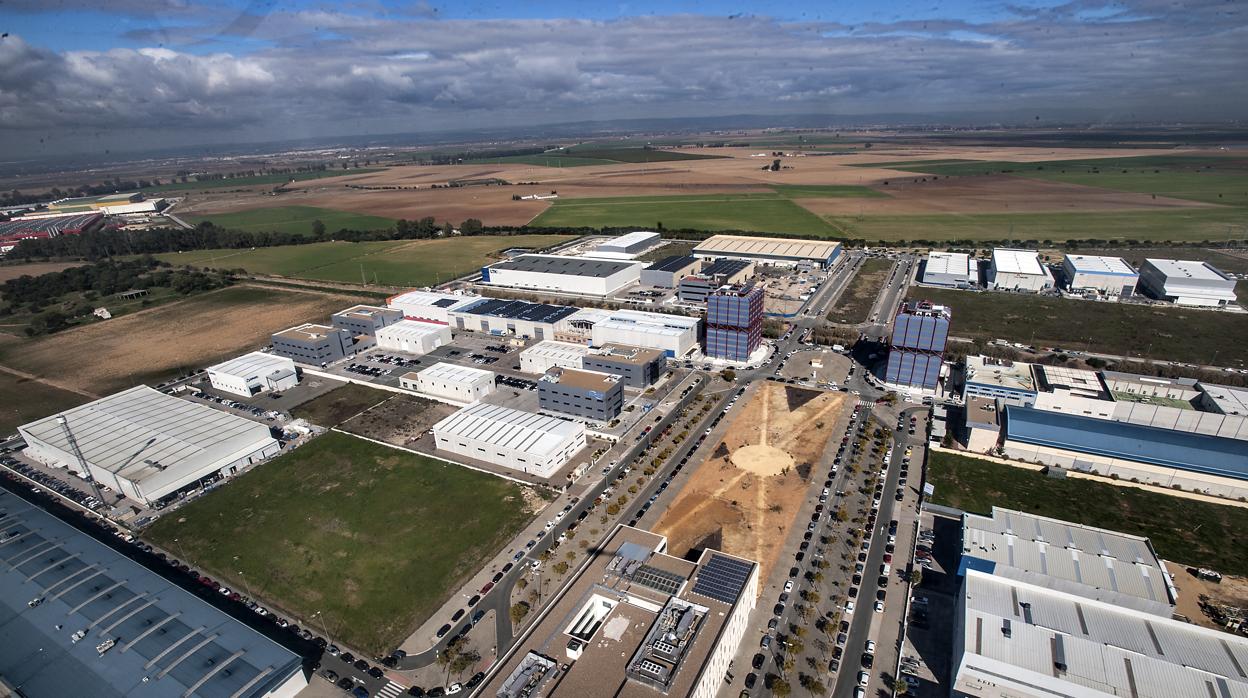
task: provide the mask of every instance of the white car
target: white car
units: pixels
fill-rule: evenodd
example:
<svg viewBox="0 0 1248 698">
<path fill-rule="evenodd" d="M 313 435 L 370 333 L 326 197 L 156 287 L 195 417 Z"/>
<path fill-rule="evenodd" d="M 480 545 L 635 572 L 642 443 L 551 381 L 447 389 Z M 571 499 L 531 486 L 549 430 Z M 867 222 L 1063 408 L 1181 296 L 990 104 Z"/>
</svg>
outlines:
<svg viewBox="0 0 1248 698">
<path fill-rule="evenodd" d="M 858 682 L 859 686 L 864 687 L 868 686 L 869 682 L 869 674 L 865 671 L 860 671 L 858 677 Z"/>
<path fill-rule="evenodd" d="M 844 610 L 845 614 L 849 615 L 853 613 L 855 608 L 855 602 L 851 600 L 845 604 Z"/>
<path fill-rule="evenodd" d="M 784 593 L 788 593 L 792 592 L 793 588 L 793 584 L 792 580 L 787 580 L 784 585 Z"/>
<path fill-rule="evenodd" d="M 874 605 L 874 611 L 877 613 L 882 613 L 884 610 L 884 603 L 877 600 Z"/>
<path fill-rule="evenodd" d="M 876 644 L 874 640 L 868 640 L 865 645 L 865 652 L 869 654 L 874 654 L 876 649 Z"/>
</svg>

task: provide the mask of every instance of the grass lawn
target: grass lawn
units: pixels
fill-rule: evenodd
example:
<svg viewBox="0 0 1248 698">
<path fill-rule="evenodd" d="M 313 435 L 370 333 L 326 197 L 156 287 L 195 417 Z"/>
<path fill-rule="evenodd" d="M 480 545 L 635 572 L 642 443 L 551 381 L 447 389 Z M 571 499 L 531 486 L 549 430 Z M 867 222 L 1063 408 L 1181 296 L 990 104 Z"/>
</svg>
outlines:
<svg viewBox="0 0 1248 698">
<path fill-rule="evenodd" d="M 931 452 L 929 459 L 927 479 L 934 487 L 933 503 L 987 515 L 994 505 L 1150 538 L 1159 554 L 1166 559 L 1237 575 L 1248 574 L 1248 548 L 1233 543 L 1248 526 L 1248 509 L 1208 503 L 1131 488 L 1080 479 L 1056 479 L 1037 472 L 954 454 Z"/>
<path fill-rule="evenodd" d="M 313 424 L 325 427 L 333 427 L 394 395 L 393 393 L 352 383 L 348 383 L 292 409 L 293 417 L 306 419 Z"/>
<path fill-rule="evenodd" d="M 251 186 L 269 184 L 279 185 L 292 181 L 303 181 L 342 176 L 365 174 L 382 171 L 382 168 L 359 168 L 347 170 L 329 170 L 317 172 L 301 172 L 285 174 L 270 174 L 203 181 L 175 182 L 147 188 L 142 191 L 149 193 Z"/>
<path fill-rule="evenodd" d="M 849 185 L 768 185 L 779 194 L 787 198 L 795 199 L 804 198 L 883 198 L 887 195 L 868 187 Z"/>
<path fill-rule="evenodd" d="M 180 216 L 190 224 L 208 221 L 225 228 L 253 232 L 279 232 L 299 234 L 311 234 L 314 221 L 320 220 L 329 232 L 343 229 L 358 230 L 378 230 L 394 227 L 394 219 L 309 206 L 284 206 L 255 209 L 230 213 Z"/>
<path fill-rule="evenodd" d="M 0 402 L 0 437 L 7 436 L 15 431 L 16 427 L 90 401 L 88 397 L 4 372 L 0 372 L 0 395 L 8 396 Z"/>
<path fill-rule="evenodd" d="M 909 299 L 924 299 L 952 307 L 951 336 L 990 339 L 999 338 L 1043 346 L 1053 346 L 1094 352 L 1204 364 L 1209 363 L 1216 351 L 1218 365 L 1240 366 L 1248 361 L 1248 315 L 1170 307 L 1159 307 L 1034 296 L 1026 294 L 964 291 L 928 288 L 910 288 Z"/>
<path fill-rule="evenodd" d="M 308 620 L 319 611 L 329 634 L 374 656 L 388 653 L 435 611 L 476 567 L 505 544 L 528 520 L 520 485 L 441 461 L 385 447 L 333 431 L 226 484 L 210 494 L 158 520 L 143 534 L 150 540 L 184 555 L 236 589 L 246 590 L 299 617 L 302 625 L 319 630 L 321 623 Z"/>
<path fill-rule="evenodd" d="M 205 250 L 155 255 L 174 264 L 229 269 L 241 268 L 251 273 L 314 280 L 355 283 L 367 282 L 387 285 L 426 286 L 472 272 L 491 260 L 499 251 L 514 247 L 540 248 L 566 241 L 568 237 L 555 235 L 519 235 L 515 236 L 476 236 L 450 239 L 349 242 L 330 242 L 239 250 Z"/>
<path fill-rule="evenodd" d="M 893 263 L 888 259 L 868 258 L 857 272 L 854 278 L 826 317 L 832 322 L 854 324 L 866 321 L 869 313 Z"/>
<path fill-rule="evenodd" d="M 828 236 L 834 235 L 837 231 L 820 217 L 780 194 L 753 194 L 652 196 L 603 198 L 556 199 L 550 207 L 530 223 L 535 226 L 560 227 L 623 227 L 636 226 L 640 229 L 655 229 L 661 226 L 668 229 L 737 230 Z"/>
</svg>

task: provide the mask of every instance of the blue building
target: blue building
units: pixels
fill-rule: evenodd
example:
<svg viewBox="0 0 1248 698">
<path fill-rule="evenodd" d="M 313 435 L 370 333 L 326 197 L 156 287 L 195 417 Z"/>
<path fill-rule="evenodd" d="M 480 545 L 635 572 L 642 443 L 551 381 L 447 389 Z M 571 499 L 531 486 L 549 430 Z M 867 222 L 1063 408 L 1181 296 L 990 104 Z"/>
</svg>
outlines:
<svg viewBox="0 0 1248 698">
<path fill-rule="evenodd" d="M 761 345 L 764 299 L 763 287 L 753 284 L 741 286 L 724 286 L 707 297 L 706 336 L 706 353 L 707 357 L 747 362 L 749 356 Z"/>
<path fill-rule="evenodd" d="M 947 307 L 934 305 L 926 301 L 907 303 L 896 316 L 885 373 L 885 381 L 890 384 L 934 390 L 938 383 L 950 321 L 950 312 Z"/>
</svg>

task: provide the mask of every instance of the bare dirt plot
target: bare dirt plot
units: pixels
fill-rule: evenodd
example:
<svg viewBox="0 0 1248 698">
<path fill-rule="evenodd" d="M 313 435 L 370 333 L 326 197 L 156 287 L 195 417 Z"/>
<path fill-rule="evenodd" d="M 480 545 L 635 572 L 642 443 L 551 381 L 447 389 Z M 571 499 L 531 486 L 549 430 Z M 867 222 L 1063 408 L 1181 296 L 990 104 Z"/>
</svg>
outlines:
<svg viewBox="0 0 1248 698">
<path fill-rule="evenodd" d="M 189 299 L 32 340 L 0 344 L 0 363 L 40 376 L 54 378 L 70 386 L 103 395 L 144 382 L 156 382 L 182 371 L 204 366 L 268 344 L 270 333 L 310 320 L 321 319 L 353 303 L 367 302 L 350 295 L 289 291 L 247 286 L 237 286 L 196 296 Z"/>
<path fill-rule="evenodd" d="M 47 262 L 43 263 L 16 264 L 12 265 L 0 265 L 0 283 L 26 275 L 35 276 L 55 272 L 82 265 L 84 262 Z"/>
<path fill-rule="evenodd" d="M 761 384 L 748 403 L 735 416 L 726 437 L 697 468 L 653 530 L 668 537 L 671 554 L 682 557 L 694 549 L 709 546 L 759 562 L 761 578 L 766 579 L 782 548 L 774 542 L 785 535 L 794 522 L 813 477 L 826 443 L 843 418 L 847 402 L 843 393 L 820 392 L 769 382 Z"/>
<path fill-rule="evenodd" d="M 1167 566 L 1173 575 L 1178 594 L 1177 612 L 1188 617 L 1195 623 L 1208 628 L 1221 629 L 1200 607 L 1200 595 L 1206 595 L 1212 603 L 1248 609 L 1248 578 L 1225 575 L 1220 583 L 1203 580 L 1188 572 L 1186 566 L 1167 560 Z"/>
<path fill-rule="evenodd" d="M 409 447 L 428 431 L 437 422 L 455 412 L 456 408 L 450 405 L 410 395 L 394 395 L 389 399 L 344 422 L 340 428 L 359 435 L 399 446 Z"/>
</svg>

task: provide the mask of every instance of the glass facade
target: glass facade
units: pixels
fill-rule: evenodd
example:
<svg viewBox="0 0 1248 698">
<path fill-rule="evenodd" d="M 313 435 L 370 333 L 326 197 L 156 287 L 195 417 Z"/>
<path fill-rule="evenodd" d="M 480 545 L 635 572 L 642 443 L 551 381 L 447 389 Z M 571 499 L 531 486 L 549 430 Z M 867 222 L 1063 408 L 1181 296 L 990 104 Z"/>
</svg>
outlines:
<svg viewBox="0 0 1248 698">
<path fill-rule="evenodd" d="M 732 287 L 720 290 L 707 297 L 706 355 L 710 357 L 735 361 L 745 361 L 761 345 L 764 292 L 760 286 L 749 285 L 742 287 Z"/>
</svg>

